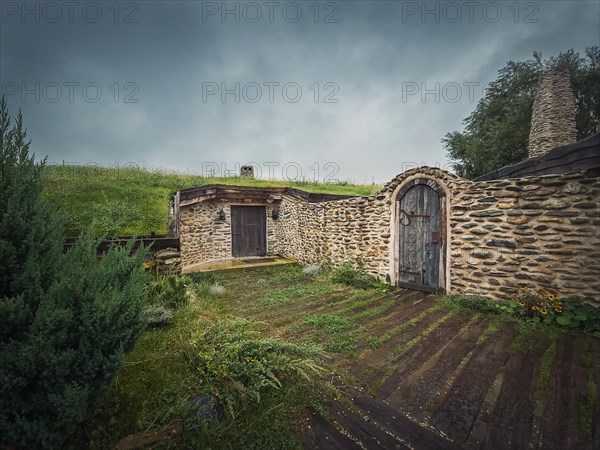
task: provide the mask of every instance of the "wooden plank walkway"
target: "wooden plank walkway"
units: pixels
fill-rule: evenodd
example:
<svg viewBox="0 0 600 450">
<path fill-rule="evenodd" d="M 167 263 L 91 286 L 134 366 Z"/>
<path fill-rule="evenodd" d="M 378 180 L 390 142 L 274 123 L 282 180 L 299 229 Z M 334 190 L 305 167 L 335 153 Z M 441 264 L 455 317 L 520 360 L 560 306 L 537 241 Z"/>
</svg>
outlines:
<svg viewBox="0 0 600 450">
<path fill-rule="evenodd" d="M 377 376 L 361 377 L 366 368 L 360 362 L 348 371 L 360 385 L 340 388 L 347 401 L 327 401 L 326 405 L 334 424 L 341 434 L 351 439 L 362 448 L 447 448 L 500 449 L 506 448 L 579 449 L 600 449 L 598 429 L 598 408 L 596 403 L 592 421 L 595 427 L 590 434 L 581 428 L 581 410 L 588 398 L 588 374 L 594 374 L 597 367 L 588 372 L 581 364 L 582 339 L 565 336 L 559 341 L 556 357 L 552 364 L 547 385 L 546 401 L 540 416 L 536 416 L 537 405 L 535 396 L 540 376 L 540 368 L 550 342 L 544 335 L 532 337 L 531 345 L 511 352 L 510 348 L 515 336 L 515 330 L 499 330 L 479 343 L 481 326 L 467 332 L 458 330 L 456 317 L 441 325 L 440 336 L 448 336 L 445 340 L 427 337 L 396 359 L 374 351 L 370 361 L 382 361 L 377 367 Z M 597 362 L 600 345 L 594 342 L 594 357 Z M 356 409 L 347 408 L 348 399 Z M 397 440 L 390 444 L 390 434 Z"/>
<path fill-rule="evenodd" d="M 337 398 L 324 398 L 325 416 L 311 414 L 309 427 L 300 438 L 306 449 L 352 448 L 373 449 L 389 448 L 442 449 L 600 449 L 600 411 L 597 388 L 600 384 L 600 340 L 592 337 L 548 333 L 541 327 L 516 327 L 494 321 L 491 317 L 468 312 L 455 312 L 437 304 L 434 295 L 399 289 L 386 294 L 367 290 L 354 305 L 352 294 L 347 288 L 333 287 L 323 294 L 299 289 L 279 306 L 264 306 L 250 286 L 266 286 L 270 275 L 255 269 L 241 275 L 228 274 L 227 287 L 237 289 L 228 300 L 231 306 L 270 324 L 271 331 L 291 339 L 313 340 L 325 346 L 346 334 L 356 337 L 352 349 L 343 351 L 330 351 L 325 361 L 338 393 Z M 331 314 L 353 321 L 352 329 L 333 333 L 303 326 L 303 318 L 317 314 Z M 282 281 L 286 289 L 293 289 L 295 281 Z"/>
</svg>

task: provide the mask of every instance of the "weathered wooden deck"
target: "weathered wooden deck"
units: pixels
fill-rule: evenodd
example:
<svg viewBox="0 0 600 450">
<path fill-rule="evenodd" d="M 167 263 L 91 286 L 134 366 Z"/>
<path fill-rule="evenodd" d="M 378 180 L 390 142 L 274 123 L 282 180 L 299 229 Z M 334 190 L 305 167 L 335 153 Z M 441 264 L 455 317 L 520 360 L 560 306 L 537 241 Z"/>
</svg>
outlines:
<svg viewBox="0 0 600 450">
<path fill-rule="evenodd" d="M 533 334 L 519 348 L 511 347 L 519 333 L 511 327 L 489 332 L 487 319 L 472 320 L 468 314 L 456 314 L 438 325 L 442 312 L 427 316 L 410 331 L 396 335 L 378 349 L 364 349 L 357 357 L 344 362 L 338 368 L 342 379 L 355 380 L 352 384 L 340 382 L 340 395 L 349 401 L 328 401 L 328 406 L 335 429 L 362 448 L 486 448 L 599 449 L 600 445 L 599 408 L 596 400 L 591 430 L 585 431 L 582 409 L 588 408 L 590 376 L 597 387 L 600 383 L 599 344 L 597 340 L 589 340 L 563 335 L 552 342 L 545 333 Z M 317 425 L 313 430 L 313 436 L 304 442 L 309 448 L 327 448 L 319 436 L 321 427 Z M 417 340 L 407 351 L 398 356 L 394 356 L 394 350 L 412 341 Z M 423 298 L 418 303 L 424 308 L 431 305 L 431 298 Z M 412 315 L 399 314 L 393 321 L 409 320 Z M 541 376 L 543 360 L 547 361 L 547 375 Z M 547 353 L 551 346 L 556 350 L 552 362 Z M 433 325 L 431 331 L 423 336 L 416 336 Z M 415 306 L 410 300 L 406 306 Z"/>
<path fill-rule="evenodd" d="M 248 294 L 248 285 L 261 285 L 259 280 L 267 276 L 259 271 L 236 275 L 227 282 L 228 286 L 240 284 L 245 293 L 237 292 L 231 303 L 247 310 L 248 314 L 268 322 L 278 334 L 294 339 L 309 339 L 314 336 L 324 343 L 340 338 L 339 333 L 324 334 L 323 330 L 307 329 L 297 326 L 302 317 L 317 313 L 329 313 L 351 318 L 356 322 L 355 345 L 351 351 L 331 352 L 325 364 L 331 371 L 331 380 L 338 390 L 337 397 L 324 399 L 327 412 L 324 416 L 312 414 L 309 427 L 300 438 L 306 448 L 353 448 L 374 449 L 386 448 L 579 449 L 600 449 L 600 409 L 596 389 L 600 384 L 600 340 L 590 337 L 550 334 L 543 330 L 499 324 L 490 317 L 468 312 L 454 312 L 435 303 L 433 295 L 399 289 L 387 294 L 372 291 L 354 307 L 347 291 L 337 288 L 324 294 L 307 290 L 308 294 L 288 299 L 284 306 L 266 308 L 252 302 L 256 295 Z"/>
</svg>

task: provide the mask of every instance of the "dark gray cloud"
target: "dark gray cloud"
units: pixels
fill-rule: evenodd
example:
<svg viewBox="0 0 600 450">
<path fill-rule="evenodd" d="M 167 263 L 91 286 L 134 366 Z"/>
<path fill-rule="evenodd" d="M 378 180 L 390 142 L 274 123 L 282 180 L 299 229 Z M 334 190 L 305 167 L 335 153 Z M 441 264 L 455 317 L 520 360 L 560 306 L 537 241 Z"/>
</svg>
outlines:
<svg viewBox="0 0 600 450">
<path fill-rule="evenodd" d="M 422 164 L 449 166 L 440 141 L 447 132 L 460 128 L 462 119 L 472 111 L 484 88 L 506 61 L 530 58 L 534 49 L 549 57 L 570 48 L 583 52 L 586 46 L 599 45 L 600 5 L 597 1 L 484 2 L 340 2 L 168 2 L 164 1 L 106 2 L 14 2 L 2 0 L 0 24 L 0 81 L 12 111 L 22 108 L 36 155 L 48 155 L 50 161 L 114 164 L 137 163 L 144 166 L 201 172 L 208 162 L 233 170 L 237 163 L 255 162 L 262 166 L 264 177 L 276 162 L 274 176 L 281 178 L 284 164 L 288 175 L 322 179 L 337 170 L 334 177 L 362 182 L 384 182 L 409 167 Z M 222 87 L 232 91 L 221 98 Z M 220 90 L 211 96 L 208 89 Z"/>
</svg>

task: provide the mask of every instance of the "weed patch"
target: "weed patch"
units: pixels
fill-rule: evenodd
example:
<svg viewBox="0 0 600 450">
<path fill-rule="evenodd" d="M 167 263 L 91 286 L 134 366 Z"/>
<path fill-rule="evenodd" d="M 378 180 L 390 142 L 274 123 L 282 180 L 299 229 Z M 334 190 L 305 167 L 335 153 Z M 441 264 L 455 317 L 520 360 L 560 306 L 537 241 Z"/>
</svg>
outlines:
<svg viewBox="0 0 600 450">
<path fill-rule="evenodd" d="M 352 316 L 352 320 L 359 320 L 371 317 L 385 312 L 391 308 L 395 303 L 395 301 L 388 301 L 382 305 L 375 307 L 371 308 L 356 314 L 356 315 Z"/>
<path fill-rule="evenodd" d="M 547 349 L 543 356 L 538 379 L 536 384 L 534 397 L 536 401 L 535 415 L 539 418 L 541 418 L 543 414 L 543 406 L 546 402 L 547 397 L 548 385 L 552 368 L 556 355 L 556 338 L 554 338 Z"/>
<path fill-rule="evenodd" d="M 349 263 L 344 263 L 333 270 L 331 274 L 331 280 L 336 283 L 344 284 L 350 286 L 361 289 L 369 289 L 375 287 L 376 280 L 361 268 L 355 268 Z"/>
<path fill-rule="evenodd" d="M 381 347 L 381 341 L 379 337 L 377 336 L 369 336 L 366 341 L 367 345 L 373 349 L 377 349 Z"/>
<path fill-rule="evenodd" d="M 310 326 L 331 333 L 335 333 L 349 329 L 352 325 L 352 321 L 346 317 L 336 313 L 326 313 L 324 314 L 318 314 L 310 316 L 303 321 L 303 325 Z"/>
<path fill-rule="evenodd" d="M 147 284 L 146 289 L 148 301 L 151 305 L 160 306 L 174 310 L 186 305 L 188 300 L 187 293 L 187 286 L 193 283 L 192 279 L 186 276 L 164 275 L 159 275 Z"/>
<path fill-rule="evenodd" d="M 356 329 L 349 332 L 337 334 L 333 335 L 329 340 L 325 342 L 324 347 L 327 350 L 333 352 L 350 354 L 356 351 L 356 347 L 362 328 L 360 327 Z"/>
<path fill-rule="evenodd" d="M 452 309 L 461 310 L 466 310 L 474 312 L 482 312 L 486 313 L 499 314 L 500 312 L 491 302 L 488 298 L 470 295 L 446 295 L 438 297 L 437 302 Z"/>
<path fill-rule="evenodd" d="M 329 285 L 326 283 L 319 283 L 315 284 L 299 284 L 288 287 L 275 290 L 272 290 L 258 299 L 263 306 L 270 308 L 280 307 L 286 304 L 294 302 L 298 299 L 312 297 L 326 293 L 329 289 Z"/>
<path fill-rule="evenodd" d="M 600 309 L 589 304 L 578 301 L 561 300 L 555 295 L 543 289 L 535 290 L 522 288 L 517 294 L 506 300 L 496 301 L 481 296 L 463 295 L 447 295 L 438 297 L 437 302 L 446 307 L 457 310 L 465 310 L 503 316 L 507 318 L 513 318 L 532 324 L 542 324 L 554 327 L 591 334 L 596 337 L 600 337 Z"/>
<path fill-rule="evenodd" d="M 65 448 L 69 450 L 88 448 L 95 450 L 114 448 L 117 441 L 129 434 L 165 426 L 175 421 L 184 421 L 184 448 L 297 448 L 299 444 L 294 435 L 294 424 L 307 408 L 316 408 L 320 387 L 317 379 L 321 369 L 317 363 L 322 351 L 315 344 L 295 344 L 263 335 L 266 331 L 256 322 L 226 316 L 228 308 L 223 298 L 204 296 L 196 284 L 189 286 L 189 301 L 174 312 L 171 327 L 147 329 L 138 342 L 136 348 L 127 358 L 105 402 L 97 414 L 83 424 Z M 217 392 L 226 411 L 225 415 L 214 426 L 208 427 L 197 419 L 187 418 L 191 409 L 187 399 L 207 392 Z"/>
<path fill-rule="evenodd" d="M 187 353 L 188 361 L 200 378 L 224 403 L 230 417 L 234 418 L 240 406 L 260 402 L 262 392 L 271 389 L 279 389 L 287 383 L 293 384 L 305 380 L 310 381 L 312 375 L 318 375 L 322 370 L 315 361 L 321 354 L 321 349 L 314 345 L 290 343 L 277 338 L 261 338 L 257 323 L 243 318 L 221 320 L 210 325 L 191 341 L 191 348 Z"/>
</svg>

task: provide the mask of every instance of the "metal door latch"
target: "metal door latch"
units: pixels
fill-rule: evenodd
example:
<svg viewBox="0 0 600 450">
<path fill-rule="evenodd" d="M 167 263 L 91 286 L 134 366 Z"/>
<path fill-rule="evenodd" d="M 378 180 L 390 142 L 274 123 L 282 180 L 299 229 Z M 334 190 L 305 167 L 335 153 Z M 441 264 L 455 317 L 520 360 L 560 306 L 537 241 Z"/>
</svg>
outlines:
<svg viewBox="0 0 600 450">
<path fill-rule="evenodd" d="M 409 212 L 401 208 L 399 210 L 400 224 L 404 226 L 405 226 L 409 225 L 412 218 L 429 218 L 430 216 L 431 215 L 423 214 L 417 214 L 413 211 Z M 406 222 L 404 221 L 404 217 L 406 217 Z"/>
</svg>

